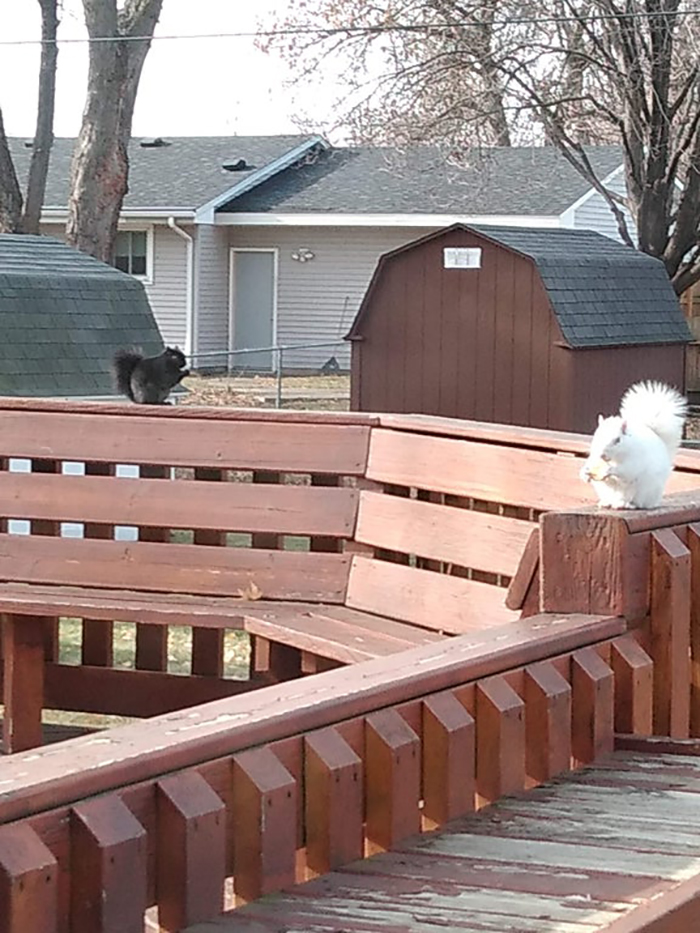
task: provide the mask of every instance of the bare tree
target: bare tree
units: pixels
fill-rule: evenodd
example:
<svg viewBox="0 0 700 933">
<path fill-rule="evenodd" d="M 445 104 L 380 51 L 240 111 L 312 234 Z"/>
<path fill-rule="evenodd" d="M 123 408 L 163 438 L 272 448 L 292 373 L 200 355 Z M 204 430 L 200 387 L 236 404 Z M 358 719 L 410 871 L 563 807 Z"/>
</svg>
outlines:
<svg viewBox="0 0 700 933">
<path fill-rule="evenodd" d="M 118 220 L 123 200 L 128 190 L 128 144 L 130 139 L 135 101 L 142 70 L 164 0 L 125 0 L 119 7 L 117 0 L 82 0 L 90 43 L 87 97 L 82 124 L 72 163 L 67 240 L 81 250 L 107 262 L 113 261 Z"/>
<path fill-rule="evenodd" d="M 511 0 L 358 0 L 338 4 L 336 0 L 309 0 L 297 6 L 288 25 L 329 26 L 329 31 L 293 35 L 283 43 L 283 51 L 311 74 L 329 52 L 347 57 L 346 78 L 351 89 L 341 116 L 358 140 L 389 142 L 432 141 L 468 153 L 479 146 L 538 140 L 553 144 L 604 199 L 615 217 L 622 240 L 662 259 L 679 294 L 700 278 L 700 18 L 688 0 L 525 0 L 517 5 Z M 586 146 L 600 142 L 621 144 L 627 192 L 625 197 L 594 172 Z"/>
<path fill-rule="evenodd" d="M 44 199 L 53 135 L 56 75 L 58 51 L 56 39 L 59 21 L 58 12 L 58 0 L 38 0 L 41 9 L 42 27 L 42 39 L 36 128 L 32 146 L 32 154 L 27 185 L 27 194 L 23 212 L 23 200 L 21 190 L 5 133 L 1 109 L 0 114 L 0 232 L 19 233 L 38 233 L 41 211 Z"/>
</svg>

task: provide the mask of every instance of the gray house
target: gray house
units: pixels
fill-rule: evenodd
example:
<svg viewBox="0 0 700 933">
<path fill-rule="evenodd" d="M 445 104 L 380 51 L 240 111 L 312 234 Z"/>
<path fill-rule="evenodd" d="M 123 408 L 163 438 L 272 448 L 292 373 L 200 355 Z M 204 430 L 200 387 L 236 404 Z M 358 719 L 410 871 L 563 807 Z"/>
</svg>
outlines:
<svg viewBox="0 0 700 933">
<path fill-rule="evenodd" d="M 162 341 L 142 283 L 133 278 L 50 237 L 0 235 L 0 394 L 10 396 L 43 396 L 91 399 L 113 396 L 110 366 L 115 349 L 137 343 L 147 355 L 161 352 Z"/>
<path fill-rule="evenodd" d="M 375 148 L 333 148 L 319 136 L 147 138 L 131 141 L 130 191 L 124 203 L 118 243 L 117 267 L 143 281 L 165 342 L 183 347 L 202 368 L 226 363 L 225 350 L 325 342 L 327 346 L 285 353 L 285 366 L 316 368 L 333 355 L 346 367 L 350 357 L 342 338 L 352 323 L 380 255 L 454 222 L 549 228 L 557 227 L 592 229 L 616 239 L 616 225 L 605 202 L 552 147 L 496 149 L 481 153 L 472 165 L 453 167 L 430 148 L 404 152 Z M 73 139 L 55 141 L 42 223 L 46 233 L 62 237 L 66 214 Z M 624 188 L 621 151 L 615 146 L 593 147 L 588 154 L 599 177 L 621 192 Z M 14 139 L 12 150 L 21 174 L 27 171 L 31 144 Z M 233 365 L 273 366 L 272 353 L 232 357 Z"/>
</svg>

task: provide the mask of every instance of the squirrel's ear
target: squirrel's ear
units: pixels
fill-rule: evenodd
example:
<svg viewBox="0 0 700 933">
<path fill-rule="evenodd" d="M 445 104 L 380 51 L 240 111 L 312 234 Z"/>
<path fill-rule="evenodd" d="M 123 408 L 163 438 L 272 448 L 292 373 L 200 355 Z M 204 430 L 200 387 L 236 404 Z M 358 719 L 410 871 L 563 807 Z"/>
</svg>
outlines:
<svg viewBox="0 0 700 933">
<path fill-rule="evenodd" d="M 620 427 L 620 430 L 621 434 L 626 434 L 628 429 L 628 425 L 626 420 L 622 420 Z"/>
<path fill-rule="evenodd" d="M 603 420 L 604 422 L 604 417 L 603 415 L 599 413 L 598 416 L 598 425 L 602 424 Z"/>
</svg>

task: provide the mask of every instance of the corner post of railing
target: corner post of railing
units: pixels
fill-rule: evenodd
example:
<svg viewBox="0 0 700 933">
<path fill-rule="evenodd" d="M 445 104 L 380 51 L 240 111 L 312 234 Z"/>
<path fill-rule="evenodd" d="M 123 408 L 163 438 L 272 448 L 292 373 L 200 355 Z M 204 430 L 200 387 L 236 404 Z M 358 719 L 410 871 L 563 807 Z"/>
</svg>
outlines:
<svg viewBox="0 0 700 933">
<path fill-rule="evenodd" d="M 282 384 L 283 362 L 283 358 L 284 348 L 280 346 L 276 349 L 276 394 L 275 405 L 276 409 L 280 409 L 282 406 Z"/>
</svg>

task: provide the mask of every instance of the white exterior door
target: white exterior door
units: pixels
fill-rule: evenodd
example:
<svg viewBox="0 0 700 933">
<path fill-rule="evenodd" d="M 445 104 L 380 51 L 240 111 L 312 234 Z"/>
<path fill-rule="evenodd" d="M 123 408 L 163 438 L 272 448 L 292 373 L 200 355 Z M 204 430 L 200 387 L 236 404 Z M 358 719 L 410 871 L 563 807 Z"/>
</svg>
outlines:
<svg viewBox="0 0 700 933">
<path fill-rule="evenodd" d="M 268 348 L 275 345 L 276 323 L 277 267 L 277 251 L 265 249 L 235 249 L 231 249 L 230 273 L 230 350 Z M 275 363 L 274 354 L 269 349 L 258 352 L 231 354 L 229 369 L 247 369 L 255 371 L 270 371 Z"/>
</svg>

